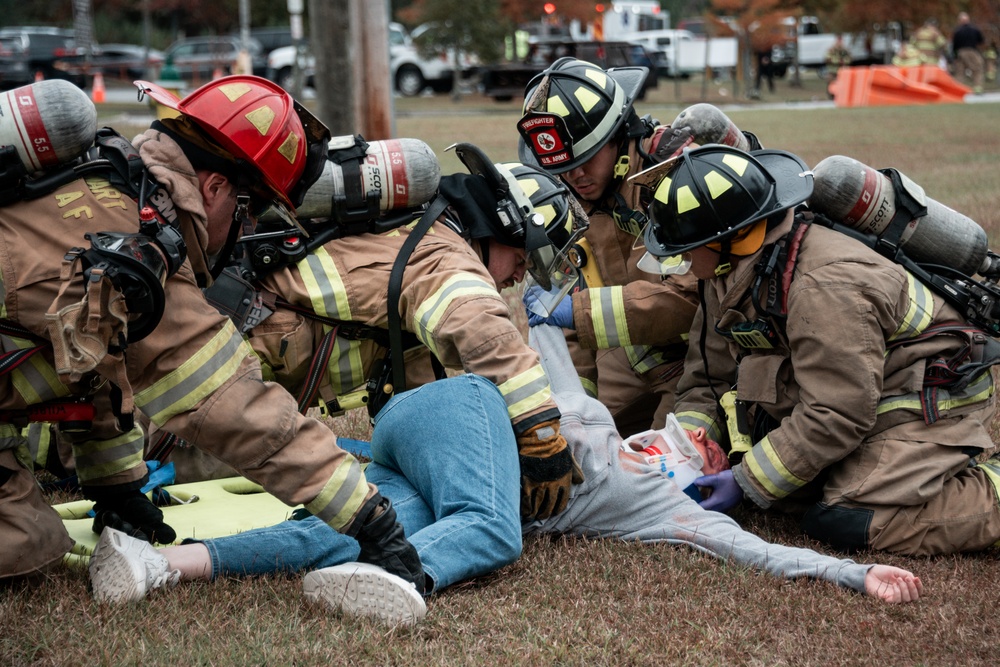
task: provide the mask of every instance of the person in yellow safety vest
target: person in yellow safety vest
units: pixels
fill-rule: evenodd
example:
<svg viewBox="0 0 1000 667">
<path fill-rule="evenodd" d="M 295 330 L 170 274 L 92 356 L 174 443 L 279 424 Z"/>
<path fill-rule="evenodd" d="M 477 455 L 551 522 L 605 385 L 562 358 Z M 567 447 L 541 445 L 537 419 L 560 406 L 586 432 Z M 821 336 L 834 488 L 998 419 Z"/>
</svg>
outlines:
<svg viewBox="0 0 1000 667">
<path fill-rule="evenodd" d="M 679 148 L 671 129 L 639 116 L 632 106 L 648 70 L 642 67 L 623 67 L 606 70 L 585 61 L 563 57 L 533 79 L 526 88 L 524 115 L 518 123 L 521 139 L 519 150 L 522 162 L 533 163 L 562 178 L 584 208 L 591 222 L 585 236 L 591 250 L 587 266 L 596 266 L 601 284 L 578 290 L 558 305 L 556 319 L 532 318 L 533 323 L 544 321 L 562 326 L 566 330 L 574 363 L 586 390 L 609 407 L 623 436 L 662 426 L 673 405 L 674 392 L 687 346 L 686 334 L 697 303 L 696 282 L 689 276 L 659 278 L 638 269 L 638 262 L 645 253 L 639 240 L 646 221 L 644 192 L 626 179 L 646 166 L 669 157 Z"/>
<path fill-rule="evenodd" d="M 850 51 L 844 43 L 842 35 L 838 34 L 835 41 L 828 50 L 825 56 L 825 60 L 826 76 L 829 81 L 835 79 L 840 68 L 850 66 L 852 62 L 852 57 Z"/>
<path fill-rule="evenodd" d="M 899 49 L 892 59 L 892 64 L 897 67 L 915 67 L 924 64 L 923 56 L 912 40 L 902 43 Z"/>
<path fill-rule="evenodd" d="M 251 345 L 262 360 L 265 374 L 300 397 L 300 408 L 341 406 L 367 386 L 385 384 L 378 369 L 386 357 L 392 275 L 397 262 L 405 263 L 398 304 L 401 329 L 412 336 L 411 350 L 425 353 L 406 360 L 406 371 L 420 371 L 430 352 L 445 368 L 466 373 L 426 383 L 409 392 L 397 387 L 394 397 L 376 412 L 368 473 L 391 500 L 428 576 L 427 595 L 467 578 L 485 574 L 516 560 L 521 550 L 521 523 L 557 519 L 570 499 L 570 483 L 583 483 L 560 427 L 560 414 L 537 353 L 523 339 L 499 290 L 520 282 L 529 271 L 544 282 L 562 248 L 572 243 L 585 219 L 573 206 L 567 189 L 555 178 L 535 168 L 514 163 L 493 165 L 477 147 L 459 143 L 455 148 L 472 173 L 445 175 L 427 211 L 435 220 L 408 255 L 404 254 L 424 221 L 385 232 L 352 235 L 325 243 L 295 264 L 269 274 L 259 282 L 260 294 L 275 311 L 249 331 Z M 328 570 L 354 558 L 354 541 L 333 535 L 321 520 L 311 517 L 248 534 L 249 541 L 230 538 L 171 548 L 165 554 L 199 553 L 215 575 L 243 575 L 314 569 L 303 582 L 311 597 L 339 602 L 337 582 L 328 580 Z M 117 544 L 101 544 L 90 569 L 96 597 L 116 601 L 145 598 L 145 580 L 166 582 L 166 560 L 148 577 L 133 579 L 129 572 L 147 572 L 147 567 L 111 567 L 132 560 L 143 547 L 120 537 Z M 405 606 L 379 615 L 391 622 L 413 623 L 420 617 Z"/>
<path fill-rule="evenodd" d="M 985 62 L 985 72 L 984 77 L 986 82 L 994 82 L 997 80 L 998 60 L 998 52 L 996 40 L 991 40 L 983 53 Z"/>
<path fill-rule="evenodd" d="M 922 64 L 940 66 L 943 60 L 948 41 L 938 28 L 938 21 L 934 18 L 928 18 L 920 28 L 913 34 L 912 41 L 921 55 Z"/>
<path fill-rule="evenodd" d="M 259 361 L 236 327 L 207 302 L 201 288 L 213 282 L 213 257 L 227 257 L 239 231 L 253 225 L 254 212 L 273 204 L 291 213 L 324 167 L 329 130 L 278 86 L 257 76 L 231 76 L 211 82 L 182 99 L 147 82 L 137 82 L 143 92 L 180 113 L 176 118 L 157 121 L 131 144 L 116 134 L 109 141 L 130 159 L 119 171 L 106 159 L 48 193 L 0 207 L 0 266 L 4 286 L 2 307 L 4 349 L 33 355 L 1 377 L 0 410 L 9 416 L 73 398 L 93 407 L 90 423 L 73 422 L 73 457 L 84 497 L 95 501 L 94 532 L 116 528 L 151 542 L 171 543 L 176 535 L 161 513 L 140 490 L 148 475 L 143 459 L 144 435 L 133 416 L 133 405 L 159 426 L 203 447 L 290 505 L 303 504 L 334 529 L 358 540 L 361 561 L 377 566 L 379 580 L 423 587 L 426 580 L 416 551 L 405 538 L 392 508 L 366 479 L 359 461 L 336 446 L 336 437 L 322 422 L 299 415 L 295 399 L 281 386 L 263 381 Z M 20 442 L 20 429 L 10 416 L 0 428 L 0 577 L 31 575 L 60 560 L 73 544 L 59 516 L 44 501 L 32 473 L 13 455 Z"/>
<path fill-rule="evenodd" d="M 996 408 L 988 336 L 903 266 L 847 234 L 813 222 L 813 213 L 797 206 L 812 197 L 813 173 L 797 155 L 777 150 L 745 151 L 708 144 L 689 151 L 659 173 L 646 246 L 656 256 L 682 258 L 684 267 L 705 282 L 703 300 L 691 331 L 692 347 L 678 391 L 677 418 L 687 430 L 705 428 L 712 440 L 729 443 L 732 469 L 693 481 L 711 490 L 701 506 L 718 511 L 730 510 L 746 498 L 763 509 L 803 511 L 802 528 L 811 537 L 845 552 L 871 549 L 916 556 L 985 550 L 1000 544 L 1000 458 L 978 459 L 996 448 L 987 427 Z M 739 419 L 720 421 L 719 403 L 734 391 Z M 764 256 L 779 257 L 784 257 L 765 267 Z M 655 183 L 657 174 L 652 170 L 643 177 Z"/>
</svg>

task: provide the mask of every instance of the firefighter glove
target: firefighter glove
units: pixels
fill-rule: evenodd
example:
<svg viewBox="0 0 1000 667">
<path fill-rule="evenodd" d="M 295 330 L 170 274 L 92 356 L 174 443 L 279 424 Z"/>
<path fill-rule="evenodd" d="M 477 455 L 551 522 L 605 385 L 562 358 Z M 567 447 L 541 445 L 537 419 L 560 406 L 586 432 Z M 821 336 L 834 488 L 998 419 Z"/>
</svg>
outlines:
<svg viewBox="0 0 1000 667">
<path fill-rule="evenodd" d="M 176 540 L 176 534 L 173 528 L 163 522 L 163 511 L 154 505 L 150 499 L 137 488 L 135 483 L 102 487 L 84 487 L 83 492 L 86 497 L 96 501 L 93 510 L 95 515 L 92 530 L 99 535 L 106 526 L 122 531 L 130 536 L 152 543 L 171 544 Z"/>
<path fill-rule="evenodd" d="M 559 432 L 559 411 L 554 408 L 524 420 L 515 426 L 521 470 L 521 517 L 526 520 L 543 520 L 560 513 L 565 509 L 570 496 L 572 483 L 581 484 L 584 480 L 582 471 L 572 455 L 565 439 Z"/>
<path fill-rule="evenodd" d="M 419 593 L 424 594 L 426 590 L 425 575 L 417 551 L 406 538 L 401 524 L 396 520 L 396 513 L 389 500 L 376 493 L 374 510 L 366 517 L 356 537 L 361 549 L 359 561 L 377 566 L 413 584 Z"/>
<path fill-rule="evenodd" d="M 539 313 L 546 311 L 538 306 L 540 295 L 545 293 L 540 286 L 532 285 L 526 291 L 523 297 L 523 301 L 527 309 L 529 326 L 536 326 L 542 324 L 549 324 L 568 329 L 575 329 L 572 304 L 572 298 L 568 295 L 561 299 L 547 316 Z"/>
</svg>

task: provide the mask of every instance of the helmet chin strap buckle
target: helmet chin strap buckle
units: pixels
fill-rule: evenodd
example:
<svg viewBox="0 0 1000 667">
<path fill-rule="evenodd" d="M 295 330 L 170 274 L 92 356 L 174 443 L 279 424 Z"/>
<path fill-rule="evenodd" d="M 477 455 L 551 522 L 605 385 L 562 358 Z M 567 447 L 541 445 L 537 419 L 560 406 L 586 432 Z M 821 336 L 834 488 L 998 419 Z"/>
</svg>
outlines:
<svg viewBox="0 0 1000 667">
<path fill-rule="evenodd" d="M 613 173 L 616 178 L 624 178 L 629 173 L 630 163 L 630 159 L 628 155 L 621 155 L 615 165 Z"/>
</svg>

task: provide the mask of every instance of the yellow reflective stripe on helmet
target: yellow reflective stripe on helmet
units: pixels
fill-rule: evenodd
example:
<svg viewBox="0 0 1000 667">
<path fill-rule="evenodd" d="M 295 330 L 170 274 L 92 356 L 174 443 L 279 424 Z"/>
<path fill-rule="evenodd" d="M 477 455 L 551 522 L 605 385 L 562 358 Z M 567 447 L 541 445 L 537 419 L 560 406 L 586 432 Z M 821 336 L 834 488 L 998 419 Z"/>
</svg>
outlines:
<svg viewBox="0 0 1000 667">
<path fill-rule="evenodd" d="M 606 349 L 632 345 L 625 318 L 625 308 L 623 290 L 622 286 L 589 288 L 592 311 L 591 315 L 598 349 Z"/>
<path fill-rule="evenodd" d="M 695 411 L 675 412 L 675 416 L 682 427 L 686 430 L 693 431 L 699 428 L 704 428 L 708 438 L 717 442 L 722 440 L 723 432 L 717 419 L 709 415 Z"/>
<path fill-rule="evenodd" d="M 514 419 L 541 406 L 551 398 L 551 391 L 548 379 L 541 365 L 537 364 L 529 369 L 509 379 L 498 386 L 507 406 L 509 418 Z"/>
<path fill-rule="evenodd" d="M 958 392 L 951 392 L 944 388 L 937 389 L 935 404 L 941 416 L 945 416 L 947 411 L 960 408 L 982 402 L 989 399 L 993 394 L 995 390 L 992 373 L 988 370 L 981 373 L 978 377 L 962 390 Z M 912 392 L 902 395 L 889 397 L 880 401 L 877 407 L 877 414 L 881 415 L 893 410 L 905 410 L 922 415 L 924 408 L 920 393 Z"/>
<path fill-rule="evenodd" d="M 808 482 L 799 478 L 789 471 L 782 462 L 770 441 L 766 435 L 761 441 L 752 447 L 750 451 L 745 454 L 743 461 L 744 466 L 763 487 L 775 498 L 782 498 L 804 486 Z"/>
<path fill-rule="evenodd" d="M 366 499 L 369 488 L 360 464 L 353 456 L 346 456 L 316 498 L 305 505 L 310 512 L 338 531 L 347 526 L 353 516 Z"/>
<path fill-rule="evenodd" d="M 424 345 L 437 355 L 437 349 L 433 338 L 433 334 L 448 309 L 456 299 L 480 296 L 499 298 L 496 287 L 475 274 L 469 273 L 458 273 L 448 279 L 432 294 L 418 305 L 414 313 L 413 330 Z"/>
<path fill-rule="evenodd" d="M 322 316 L 344 321 L 353 321 L 346 287 L 333 259 L 325 247 L 321 246 L 297 264 L 315 313 Z M 328 377 L 335 392 L 339 394 L 365 383 L 366 379 L 363 360 L 360 351 L 361 341 L 351 341 L 337 336 L 334 342 L 334 348 L 327 367 Z M 327 332 L 332 328 L 324 324 L 323 331 Z"/>
<path fill-rule="evenodd" d="M 610 104 L 610 110 L 592 130 L 587 136 L 578 139 L 574 137 L 574 142 L 572 148 L 574 155 L 581 155 L 596 147 L 599 141 L 609 138 L 612 129 L 624 111 L 625 101 L 625 94 L 621 86 L 615 84 L 613 100 Z M 552 98 L 548 99 L 547 110 L 552 113 L 556 113 L 564 117 L 570 114 L 560 99 L 559 103 L 563 110 L 562 112 L 552 108 Z M 574 95 L 579 98 L 579 94 Z"/>
<path fill-rule="evenodd" d="M 919 335 L 932 323 L 934 302 L 931 290 L 913 276 L 910 272 L 906 272 L 909 302 L 907 312 L 896 331 L 890 336 L 889 340 L 904 339 Z"/>
<path fill-rule="evenodd" d="M 547 103 L 547 110 L 562 117 L 570 116 L 570 111 L 563 100 L 557 95 L 548 98 Z"/>
<path fill-rule="evenodd" d="M 228 318 L 219 332 L 205 345 L 177 368 L 146 389 L 135 394 L 135 402 L 154 423 L 160 426 L 176 415 L 194 408 L 199 402 L 222 386 L 236 371 L 243 359 L 253 354 L 249 345 Z"/>
<path fill-rule="evenodd" d="M 592 398 L 598 398 L 598 390 L 596 382 L 588 378 L 578 377 L 586 394 Z"/>
<path fill-rule="evenodd" d="M 583 87 L 579 87 L 573 92 L 574 96 L 580 104 L 582 109 L 586 112 L 590 112 L 601 100 L 602 98 L 591 90 Z"/>
<path fill-rule="evenodd" d="M 109 476 L 132 468 L 141 463 L 144 449 L 144 431 L 137 424 L 131 431 L 109 440 L 93 440 L 74 444 L 74 454 L 77 475 L 81 483 Z"/>
</svg>

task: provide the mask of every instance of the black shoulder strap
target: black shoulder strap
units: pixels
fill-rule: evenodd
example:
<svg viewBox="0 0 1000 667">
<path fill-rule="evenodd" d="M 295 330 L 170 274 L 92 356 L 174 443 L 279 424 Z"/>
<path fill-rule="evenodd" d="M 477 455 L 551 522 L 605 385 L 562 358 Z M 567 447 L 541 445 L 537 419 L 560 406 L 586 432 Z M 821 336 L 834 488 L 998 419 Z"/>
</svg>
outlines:
<svg viewBox="0 0 1000 667">
<path fill-rule="evenodd" d="M 437 218 L 445 211 L 449 204 L 447 199 L 439 195 L 430 204 L 406 239 L 397 256 L 390 275 L 388 290 L 388 321 L 394 393 L 405 391 L 405 378 L 403 354 L 401 318 L 398 309 L 401 292 L 403 275 L 410 256 L 418 243 Z"/>
</svg>

